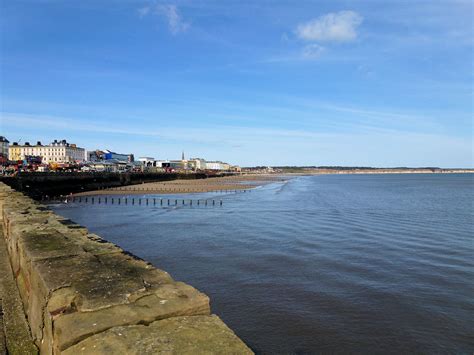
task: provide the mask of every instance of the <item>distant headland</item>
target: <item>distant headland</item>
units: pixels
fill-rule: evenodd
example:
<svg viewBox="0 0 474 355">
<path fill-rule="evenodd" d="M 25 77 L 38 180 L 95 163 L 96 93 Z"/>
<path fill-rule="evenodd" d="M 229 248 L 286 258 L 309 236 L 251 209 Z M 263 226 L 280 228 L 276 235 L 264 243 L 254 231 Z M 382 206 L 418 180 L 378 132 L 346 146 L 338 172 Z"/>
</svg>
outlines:
<svg viewBox="0 0 474 355">
<path fill-rule="evenodd" d="M 451 168 L 429 167 L 361 167 L 355 166 L 351 167 L 343 166 L 272 166 L 270 167 L 260 166 L 248 167 L 242 168 L 242 173 L 266 173 L 289 174 L 391 174 L 414 173 L 474 173 L 474 169 L 470 168 Z"/>
</svg>

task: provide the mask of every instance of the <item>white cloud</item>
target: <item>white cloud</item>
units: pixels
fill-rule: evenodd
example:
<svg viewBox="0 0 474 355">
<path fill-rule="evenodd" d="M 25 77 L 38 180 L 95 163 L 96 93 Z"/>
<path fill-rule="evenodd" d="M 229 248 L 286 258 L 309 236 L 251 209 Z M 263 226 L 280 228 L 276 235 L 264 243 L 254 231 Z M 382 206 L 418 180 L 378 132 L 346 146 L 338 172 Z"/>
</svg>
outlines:
<svg viewBox="0 0 474 355">
<path fill-rule="evenodd" d="M 157 4 L 155 7 L 147 6 L 138 9 L 138 13 L 140 17 L 144 17 L 150 14 L 152 14 L 160 16 L 164 16 L 167 20 L 169 29 L 172 34 L 177 34 L 186 31 L 191 25 L 183 20 L 179 11 L 176 5 L 169 4 L 167 5 Z"/>
<path fill-rule="evenodd" d="M 302 58 L 308 60 L 317 59 L 325 52 L 325 48 L 317 44 L 310 44 L 306 46 L 305 46 L 302 51 Z"/>
<path fill-rule="evenodd" d="M 342 11 L 335 13 L 329 13 L 314 19 L 308 22 L 297 25 L 296 35 L 303 40 L 314 41 L 336 41 L 340 42 L 356 40 L 357 36 L 357 27 L 363 22 L 363 17 L 356 12 L 352 11 Z"/>
<path fill-rule="evenodd" d="M 185 32 L 189 28 L 190 24 L 183 21 L 176 5 L 157 5 L 156 9 L 156 13 L 164 15 L 167 19 L 169 28 L 173 34 L 177 34 L 181 32 Z"/>
</svg>

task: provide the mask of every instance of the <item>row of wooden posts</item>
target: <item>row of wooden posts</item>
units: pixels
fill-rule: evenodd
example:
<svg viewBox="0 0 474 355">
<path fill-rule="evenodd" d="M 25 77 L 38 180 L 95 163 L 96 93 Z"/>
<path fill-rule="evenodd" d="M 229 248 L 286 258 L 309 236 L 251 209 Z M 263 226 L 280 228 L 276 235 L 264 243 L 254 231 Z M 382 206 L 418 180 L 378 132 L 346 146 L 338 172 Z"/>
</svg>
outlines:
<svg viewBox="0 0 474 355">
<path fill-rule="evenodd" d="M 163 193 L 174 193 L 178 192 L 183 193 L 195 193 L 197 189 L 183 188 L 169 188 L 171 189 L 165 188 L 137 188 L 117 187 L 112 188 L 107 188 L 102 190 L 116 191 L 127 191 L 134 192 L 138 191 L 142 192 L 150 192 L 159 191 Z M 211 190 L 211 191 L 203 189 L 204 190 L 199 192 L 204 192 L 227 193 L 244 193 L 252 191 L 250 190 L 242 189 L 238 189 L 230 190 L 232 189 L 216 190 Z"/>
<path fill-rule="evenodd" d="M 176 206 L 180 205 L 185 206 L 201 205 L 206 206 L 210 205 L 214 206 L 218 205 L 223 206 L 223 200 L 211 200 L 173 199 L 151 198 L 132 198 L 126 197 L 122 198 L 89 196 L 64 196 L 52 197 L 46 196 L 42 198 L 45 201 L 59 201 L 67 203 L 80 203 L 103 204 L 112 204 L 122 205 L 120 204 L 129 205 L 129 201 L 131 205 L 145 205 Z"/>
</svg>

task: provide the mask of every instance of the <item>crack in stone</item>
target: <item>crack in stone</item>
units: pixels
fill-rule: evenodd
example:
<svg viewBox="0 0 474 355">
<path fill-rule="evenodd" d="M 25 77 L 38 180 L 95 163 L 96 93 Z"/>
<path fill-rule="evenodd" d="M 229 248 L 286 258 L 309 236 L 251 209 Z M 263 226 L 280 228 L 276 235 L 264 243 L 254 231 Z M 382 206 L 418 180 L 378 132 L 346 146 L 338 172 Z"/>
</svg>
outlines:
<svg viewBox="0 0 474 355">
<path fill-rule="evenodd" d="M 148 326 L 152 323 L 160 320 L 169 319 L 173 318 L 180 317 L 179 312 L 169 316 L 158 316 L 153 319 L 149 321 L 143 320 L 137 320 L 136 322 L 132 322 L 115 326 L 111 326 L 96 332 L 92 332 L 89 334 L 85 334 L 72 341 L 65 347 L 61 349 L 62 352 L 75 345 L 76 345 L 86 339 L 96 335 L 118 327 L 122 327 L 133 326 L 137 325 Z M 141 305 L 136 305 L 139 307 L 146 307 Z M 200 314 L 195 314 L 198 315 Z M 190 315 L 193 316 L 195 315 Z"/>
</svg>

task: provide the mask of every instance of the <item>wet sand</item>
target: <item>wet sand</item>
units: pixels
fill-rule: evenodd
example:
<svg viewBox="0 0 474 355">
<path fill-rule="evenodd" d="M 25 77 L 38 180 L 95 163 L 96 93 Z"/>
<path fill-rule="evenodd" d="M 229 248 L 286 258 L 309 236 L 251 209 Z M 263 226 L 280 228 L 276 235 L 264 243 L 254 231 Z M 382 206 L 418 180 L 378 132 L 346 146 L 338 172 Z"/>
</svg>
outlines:
<svg viewBox="0 0 474 355">
<path fill-rule="evenodd" d="M 78 196 L 97 195 L 118 195 L 141 194 L 169 194 L 192 193 L 238 190 L 248 190 L 256 187 L 275 182 L 288 180 L 289 177 L 278 175 L 263 175 L 248 175 L 221 177 L 201 179 L 164 181 L 125 186 L 85 192 L 74 194 Z"/>
</svg>

